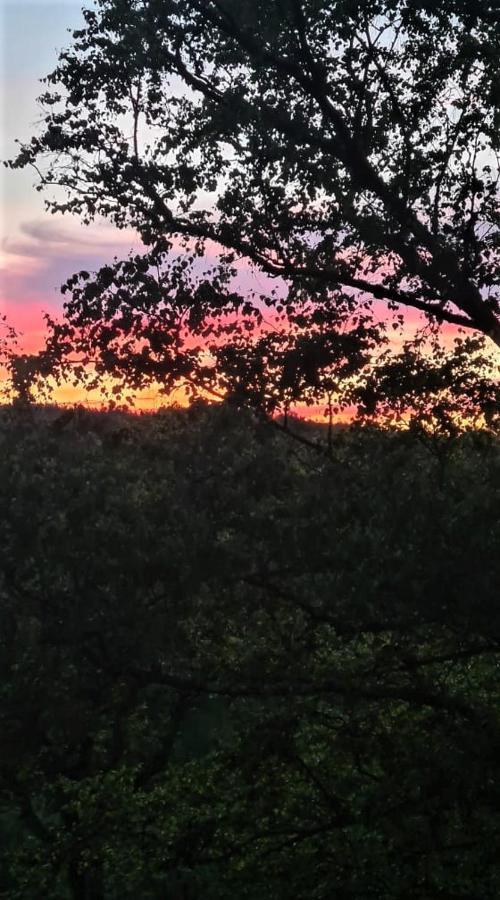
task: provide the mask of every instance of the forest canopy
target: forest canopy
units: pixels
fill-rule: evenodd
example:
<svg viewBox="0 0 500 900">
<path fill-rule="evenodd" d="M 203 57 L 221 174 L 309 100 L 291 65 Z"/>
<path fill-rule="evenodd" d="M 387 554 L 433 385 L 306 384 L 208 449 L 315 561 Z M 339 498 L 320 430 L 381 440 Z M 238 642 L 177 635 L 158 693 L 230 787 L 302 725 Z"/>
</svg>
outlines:
<svg viewBox="0 0 500 900">
<path fill-rule="evenodd" d="M 368 900 L 498 900 L 500 782 L 499 657 L 500 653 L 498 500 L 500 487 L 498 440 L 478 431 L 455 438 L 420 440 L 410 433 L 339 429 L 331 455 L 321 455 L 225 403 L 148 417 L 81 413 L 68 420 L 58 409 L 39 412 L 33 422 L 4 410 L 0 422 L 0 895 L 11 900 L 262 900 Z M 305 435 L 317 442 L 316 426 L 303 425 Z"/>
</svg>

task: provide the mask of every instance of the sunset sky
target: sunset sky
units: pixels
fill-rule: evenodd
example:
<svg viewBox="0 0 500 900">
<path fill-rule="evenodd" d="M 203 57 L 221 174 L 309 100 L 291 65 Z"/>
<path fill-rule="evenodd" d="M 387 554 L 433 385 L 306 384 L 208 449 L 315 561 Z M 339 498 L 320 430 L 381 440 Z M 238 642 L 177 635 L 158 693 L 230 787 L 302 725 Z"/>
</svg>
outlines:
<svg viewBox="0 0 500 900">
<path fill-rule="evenodd" d="M 24 332 L 23 345 L 31 350 L 41 342 L 42 309 L 53 310 L 61 303 L 56 289 L 81 255 L 83 245 L 75 224 L 55 219 L 44 212 L 43 197 L 33 190 L 34 175 L 31 171 L 13 172 L 3 169 L 1 175 L 2 198 L 1 239 L 1 311 Z M 35 99 L 41 88 L 38 80 L 54 66 L 56 51 L 66 43 L 66 29 L 77 25 L 81 17 L 79 3 L 68 0 L 54 4 L 21 0 L 10 2 L 1 3 L 2 124 L 1 131 L 1 160 L 16 154 L 15 139 L 28 139 L 40 115 Z M 89 231 L 85 238 L 92 243 L 93 239 Z"/>
<path fill-rule="evenodd" d="M 9 171 L 2 167 L 0 174 L 1 183 L 0 256 L 0 311 L 19 332 L 21 347 L 30 353 L 43 345 L 43 312 L 57 313 L 63 304 L 59 286 L 74 272 L 84 267 L 93 270 L 116 255 L 126 255 L 134 243 L 134 235 L 118 231 L 106 224 L 82 227 L 76 219 L 48 214 L 44 208 L 43 195 L 34 190 L 35 174 L 29 170 Z M 56 3 L 48 3 L 41 0 L 16 0 L 12 2 L 0 0 L 2 90 L 0 98 L 1 105 L 0 154 L 3 161 L 16 154 L 15 139 L 26 140 L 35 132 L 41 114 L 35 98 L 44 90 L 39 80 L 55 67 L 58 54 L 71 40 L 67 30 L 79 27 L 82 21 L 80 0 L 60 0 Z M 62 400 L 77 399 L 72 390 L 66 390 L 58 397 Z"/>
<path fill-rule="evenodd" d="M 20 332 L 22 348 L 30 353 L 43 345 L 43 312 L 55 313 L 63 307 L 59 287 L 73 272 L 83 268 L 93 270 L 116 255 L 124 257 L 134 244 L 134 234 L 116 230 L 104 223 L 87 227 L 81 226 L 75 218 L 51 215 L 44 210 L 43 195 L 34 190 L 35 174 L 28 170 L 10 171 L 2 167 L 0 174 L 2 195 L 0 229 L 0 310 Z M 58 54 L 70 41 L 69 31 L 81 25 L 81 0 L 60 0 L 55 4 L 39 0 L 0 0 L 1 20 L 1 63 L 2 73 L 0 142 L 2 160 L 14 156 L 16 152 L 15 139 L 26 140 L 34 133 L 41 115 L 35 99 L 44 88 L 38 80 L 54 68 Z M 73 391 L 67 391 L 58 398 L 65 401 L 77 399 Z M 415 312 L 409 314 L 408 323 L 418 321 L 420 316 Z"/>
</svg>

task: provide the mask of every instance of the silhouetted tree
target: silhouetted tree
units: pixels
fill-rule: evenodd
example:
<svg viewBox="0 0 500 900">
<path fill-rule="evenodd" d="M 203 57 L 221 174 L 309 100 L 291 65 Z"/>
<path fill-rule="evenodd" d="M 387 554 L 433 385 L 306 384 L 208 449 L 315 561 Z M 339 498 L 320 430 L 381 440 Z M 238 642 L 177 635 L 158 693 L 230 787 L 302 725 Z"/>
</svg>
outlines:
<svg viewBox="0 0 500 900">
<path fill-rule="evenodd" d="M 57 184 L 65 190 L 47 199 L 50 210 L 74 213 L 88 222 L 101 215 L 121 228 L 135 228 L 145 245 L 144 252 L 109 264 L 93 275 L 82 271 L 69 280 L 65 326 L 55 329 L 51 350 L 59 360 L 76 347 L 96 362 L 97 374 L 110 373 L 136 387 L 155 378 L 167 387 L 181 379 L 223 392 L 258 394 L 265 376 L 282 399 L 322 387 L 325 397 L 340 380 L 358 374 L 384 338 L 368 317 L 374 300 L 394 309 L 416 308 L 434 320 L 472 328 L 500 344 L 498 293 L 500 236 L 498 203 L 500 100 L 497 65 L 500 40 L 497 11 L 485 0 L 448 0 L 440 4 L 393 0 L 371 0 L 367 3 L 277 0 L 99 0 L 48 80 L 44 131 L 21 148 L 13 166 L 35 165 L 45 192 Z M 263 277 L 257 290 L 238 284 L 237 271 L 242 262 Z"/>
</svg>

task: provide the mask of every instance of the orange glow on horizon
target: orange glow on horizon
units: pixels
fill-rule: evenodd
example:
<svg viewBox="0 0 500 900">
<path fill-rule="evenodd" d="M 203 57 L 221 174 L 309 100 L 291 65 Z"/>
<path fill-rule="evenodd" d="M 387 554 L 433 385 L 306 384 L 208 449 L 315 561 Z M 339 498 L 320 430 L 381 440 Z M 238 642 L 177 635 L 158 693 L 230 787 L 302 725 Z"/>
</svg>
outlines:
<svg viewBox="0 0 500 900">
<path fill-rule="evenodd" d="M 83 385 L 75 385 L 69 380 L 59 385 L 54 385 L 47 402 L 62 406 L 82 405 L 92 409 L 106 409 L 110 407 L 110 397 L 119 406 L 128 406 L 131 412 L 151 412 L 174 405 L 186 407 L 190 404 L 190 395 L 182 385 L 176 388 L 167 396 L 158 384 L 133 393 L 131 404 L 124 397 L 131 392 L 123 391 L 123 396 L 113 393 L 113 387 L 117 384 L 110 377 L 102 380 L 102 389 L 87 390 Z M 8 322 L 19 333 L 17 352 L 24 354 L 35 354 L 43 349 L 47 332 L 42 309 L 35 299 L 21 304 L 5 301 L 0 306 L 0 313 L 6 314 Z M 403 329 L 399 332 L 390 330 L 391 313 L 377 305 L 378 318 L 388 324 L 388 334 L 393 351 L 398 352 L 404 341 L 422 326 L 424 319 L 415 309 L 405 310 L 405 321 Z M 318 423 L 328 422 L 327 400 L 309 405 L 299 402 L 290 411 L 292 415 Z M 441 329 L 442 345 L 449 350 L 460 329 L 452 325 L 446 325 Z M 355 410 L 345 409 L 333 416 L 334 424 L 347 424 L 354 419 Z M 257 331 L 268 331 L 269 323 L 259 327 Z M 0 373 L 0 403 L 2 382 L 6 377 Z M 267 315 L 268 321 L 273 316 L 269 310 Z M 205 399 L 213 399 L 209 395 L 205 394 Z"/>
</svg>

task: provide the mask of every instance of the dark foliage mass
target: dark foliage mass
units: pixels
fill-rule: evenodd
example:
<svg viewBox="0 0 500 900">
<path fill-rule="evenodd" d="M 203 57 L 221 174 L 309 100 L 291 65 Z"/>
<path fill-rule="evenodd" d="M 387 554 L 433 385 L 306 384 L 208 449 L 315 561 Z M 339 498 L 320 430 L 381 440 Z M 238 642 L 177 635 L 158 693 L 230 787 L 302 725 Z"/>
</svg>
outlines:
<svg viewBox="0 0 500 900">
<path fill-rule="evenodd" d="M 92 273 L 80 270 L 63 288 L 68 299 L 64 326 L 55 326 L 47 352 L 54 368 L 73 354 L 94 363 L 97 376 L 110 373 L 133 389 L 156 380 L 168 388 L 180 381 L 238 395 L 267 408 L 338 391 L 338 385 L 363 373 L 384 341 L 384 331 L 371 316 L 374 302 L 386 310 L 417 309 L 437 324 L 444 322 L 472 329 L 499 345 L 499 245 L 500 32 L 496 5 L 485 0 L 416 3 L 412 0 L 124 0 L 98 0 L 47 82 L 41 133 L 21 148 L 13 167 L 34 166 L 51 211 L 75 214 L 87 222 L 102 217 L 141 236 L 143 250 Z M 255 273 L 250 285 L 241 286 L 241 266 Z"/>
<path fill-rule="evenodd" d="M 498 503 L 500 484 L 499 443 L 481 431 L 455 438 L 369 430 L 336 430 L 328 456 L 283 438 L 276 429 L 222 405 L 140 419 L 79 413 L 3 414 L 0 435 L 0 734 L 0 896 L 14 900 L 137 900 L 220 900 L 224 898 L 434 900 L 495 900 L 499 895 L 500 781 L 499 655 L 500 651 Z M 314 426 L 302 426 L 301 435 L 315 440 Z"/>
</svg>

